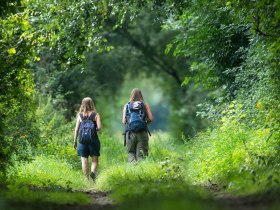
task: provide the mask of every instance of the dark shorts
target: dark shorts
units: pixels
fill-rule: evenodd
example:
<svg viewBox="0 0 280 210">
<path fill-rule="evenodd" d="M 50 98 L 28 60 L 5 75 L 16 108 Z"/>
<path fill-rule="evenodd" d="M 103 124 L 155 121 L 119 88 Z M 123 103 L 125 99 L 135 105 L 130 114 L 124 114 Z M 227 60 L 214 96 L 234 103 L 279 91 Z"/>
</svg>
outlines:
<svg viewBox="0 0 280 210">
<path fill-rule="evenodd" d="M 100 156 L 100 142 L 98 139 L 96 140 L 91 144 L 83 144 L 79 143 L 78 145 L 77 152 L 77 156 L 79 156 L 87 158 L 90 156 Z"/>
</svg>

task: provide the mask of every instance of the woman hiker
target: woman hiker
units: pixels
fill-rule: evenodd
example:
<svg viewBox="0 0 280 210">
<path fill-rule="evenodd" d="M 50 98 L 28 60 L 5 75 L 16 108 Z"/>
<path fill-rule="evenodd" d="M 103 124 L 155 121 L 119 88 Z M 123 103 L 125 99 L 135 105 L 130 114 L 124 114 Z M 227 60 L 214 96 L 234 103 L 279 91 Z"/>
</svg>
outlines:
<svg viewBox="0 0 280 210">
<path fill-rule="evenodd" d="M 100 155 L 100 142 L 97 133 L 101 128 L 101 121 L 100 116 L 97 112 L 92 99 L 86 96 L 82 101 L 79 112 L 77 116 L 76 125 L 74 135 L 74 148 L 77 149 L 77 156 L 81 156 L 82 170 L 86 177 L 90 176 L 94 181 L 96 177 L 96 172 L 98 164 L 98 159 Z M 88 159 L 89 155 L 91 158 L 91 171 L 89 175 L 88 168 Z M 77 139 L 79 135 L 79 143 L 77 146 Z"/>
<path fill-rule="evenodd" d="M 141 92 L 138 88 L 134 88 L 131 93 L 129 102 L 124 105 L 123 112 L 122 122 L 126 125 L 125 140 L 127 148 L 128 156 L 128 162 L 130 163 L 142 160 L 148 155 L 148 151 L 149 147 L 148 140 L 149 140 L 147 124 L 153 122 L 153 116 L 149 105 L 145 102 Z"/>
</svg>

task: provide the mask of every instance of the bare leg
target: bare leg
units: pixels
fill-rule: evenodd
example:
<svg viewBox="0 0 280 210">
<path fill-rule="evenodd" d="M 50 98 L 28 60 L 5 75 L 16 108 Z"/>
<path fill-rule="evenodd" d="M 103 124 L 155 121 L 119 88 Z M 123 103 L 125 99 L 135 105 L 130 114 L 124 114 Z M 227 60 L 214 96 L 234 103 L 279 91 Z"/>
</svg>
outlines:
<svg viewBox="0 0 280 210">
<path fill-rule="evenodd" d="M 86 177 L 88 177 L 88 158 L 82 157 L 81 158 L 82 166 L 82 170 Z"/>
<path fill-rule="evenodd" d="M 92 157 L 91 172 L 95 173 L 98 166 L 98 161 L 99 163 L 98 156 L 94 156 Z"/>
</svg>

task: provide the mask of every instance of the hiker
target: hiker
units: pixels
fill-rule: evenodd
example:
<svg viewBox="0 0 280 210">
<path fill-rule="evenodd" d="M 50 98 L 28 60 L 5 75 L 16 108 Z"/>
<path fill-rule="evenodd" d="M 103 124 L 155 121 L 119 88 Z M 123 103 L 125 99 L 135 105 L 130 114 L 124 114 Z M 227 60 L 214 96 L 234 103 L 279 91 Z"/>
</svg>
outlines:
<svg viewBox="0 0 280 210">
<path fill-rule="evenodd" d="M 149 144 L 148 143 L 149 138 L 148 133 L 150 134 L 147 125 L 149 123 L 153 121 L 153 116 L 149 105 L 145 102 L 141 92 L 138 88 L 134 88 L 131 93 L 129 102 L 124 105 L 122 122 L 126 125 L 125 137 L 124 141 L 127 148 L 128 156 L 128 162 L 130 163 L 142 160 L 148 155 Z"/>
<path fill-rule="evenodd" d="M 101 121 L 100 116 L 97 112 L 93 100 L 89 97 L 85 97 L 82 101 L 79 112 L 77 116 L 76 125 L 74 135 L 74 148 L 77 149 L 77 156 L 81 156 L 82 170 L 86 177 L 90 176 L 94 181 L 96 177 L 96 172 L 98 164 L 98 158 L 100 155 L 100 142 L 97 133 L 101 128 Z M 92 160 L 91 167 L 91 171 L 88 175 L 88 157 L 91 156 Z M 77 139 L 79 136 L 79 143 L 77 146 Z"/>
</svg>

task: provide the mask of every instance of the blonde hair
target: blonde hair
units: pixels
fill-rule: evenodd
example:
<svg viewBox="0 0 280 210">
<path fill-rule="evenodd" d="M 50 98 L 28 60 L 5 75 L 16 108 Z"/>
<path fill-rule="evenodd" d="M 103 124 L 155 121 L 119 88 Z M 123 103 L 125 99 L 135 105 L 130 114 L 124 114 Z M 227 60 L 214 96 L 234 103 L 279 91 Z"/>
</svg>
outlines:
<svg viewBox="0 0 280 210">
<path fill-rule="evenodd" d="M 130 99 L 131 102 L 138 101 L 144 101 L 144 99 L 141 92 L 138 88 L 134 88 L 131 92 Z"/>
<path fill-rule="evenodd" d="M 96 112 L 96 108 L 95 108 L 93 100 L 89 97 L 87 97 L 83 99 L 82 102 L 81 106 L 80 107 L 79 113 L 84 113 L 82 114 L 87 115 L 91 112 Z"/>
</svg>

